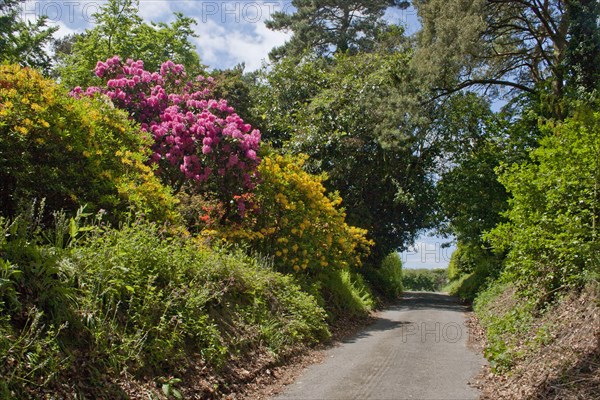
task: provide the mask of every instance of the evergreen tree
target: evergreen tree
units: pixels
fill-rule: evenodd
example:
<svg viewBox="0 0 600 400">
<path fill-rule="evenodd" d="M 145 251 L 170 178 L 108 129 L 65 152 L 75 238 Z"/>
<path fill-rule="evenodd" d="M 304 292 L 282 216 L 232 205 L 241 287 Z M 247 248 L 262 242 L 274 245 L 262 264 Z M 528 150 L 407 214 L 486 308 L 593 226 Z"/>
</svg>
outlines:
<svg viewBox="0 0 600 400">
<path fill-rule="evenodd" d="M 571 21 L 569 32 L 570 39 L 567 56 L 567 62 L 570 67 L 569 81 L 588 92 L 598 89 L 600 84 L 600 28 L 598 23 L 600 16 L 600 3 L 596 0 L 575 0 L 567 3 Z"/>
<path fill-rule="evenodd" d="M 467 88 L 485 88 L 488 94 L 507 95 L 527 93 L 543 97 L 552 109 L 553 116 L 561 118 L 565 116 L 563 99 L 568 91 L 564 86 L 569 76 L 577 76 L 576 80 L 589 89 L 597 86 L 600 41 L 598 30 L 599 7 L 597 0 L 550 0 L 546 1 L 528 0 L 467 0 L 452 2 L 444 0 L 415 0 L 414 4 L 417 9 L 423 27 L 418 36 L 419 46 L 413 64 L 432 86 L 435 97 L 443 96 Z"/>
<path fill-rule="evenodd" d="M 308 50 L 320 56 L 326 56 L 338 52 L 355 52 L 371 48 L 376 37 L 387 26 L 382 16 L 388 7 L 408 7 L 408 1 L 390 0 L 293 0 L 292 5 L 296 8 L 296 12 L 292 14 L 281 12 L 274 13 L 271 20 L 266 22 L 268 28 L 280 31 L 289 31 L 293 33 L 292 38 L 282 46 L 273 49 L 270 54 L 271 60 L 278 60 L 285 56 L 299 56 Z"/>
<path fill-rule="evenodd" d="M 26 0 L 2 0 L 0 3 L 0 61 L 19 64 L 25 66 L 39 69 L 45 72 L 49 71 L 51 63 L 50 58 L 45 50 L 45 46 L 52 42 L 52 35 L 59 28 L 55 27 L 47 27 L 47 18 L 41 17 L 34 21 L 25 21 L 20 17 L 21 5 Z"/>
</svg>

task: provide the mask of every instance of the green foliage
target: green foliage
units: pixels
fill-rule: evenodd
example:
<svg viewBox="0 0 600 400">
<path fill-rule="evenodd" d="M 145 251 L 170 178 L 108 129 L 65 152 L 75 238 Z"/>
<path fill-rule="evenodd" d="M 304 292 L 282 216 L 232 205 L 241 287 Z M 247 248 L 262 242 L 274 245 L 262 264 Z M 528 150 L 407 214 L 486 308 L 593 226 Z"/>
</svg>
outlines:
<svg viewBox="0 0 600 400">
<path fill-rule="evenodd" d="M 92 225 L 80 225 L 86 215 L 81 213 L 71 219 L 58 214 L 54 230 L 40 230 L 38 220 L 22 217 L 10 222 L 2 221 L 3 231 L 0 240 L 1 271 L 0 292 L 0 371 L 5 378 L 0 385 L 0 394 L 29 393 L 38 385 L 45 390 L 56 388 L 73 368 L 84 364 L 88 372 L 72 376 L 68 384 L 81 390 L 94 390 L 94 397 L 105 392 L 102 385 L 89 389 L 89 383 L 77 379 L 93 379 L 97 382 L 113 379 L 124 371 L 134 375 L 159 376 L 166 370 L 177 380 L 192 360 L 202 359 L 212 369 L 218 368 L 230 359 L 244 357 L 261 349 L 268 349 L 276 358 L 284 355 L 298 343 L 313 343 L 329 336 L 325 320 L 326 315 L 313 296 L 303 292 L 293 278 L 273 272 L 271 268 L 239 251 L 227 252 L 200 247 L 188 238 L 167 235 L 163 226 L 142 221 L 124 225 L 120 230 L 107 228 L 97 218 Z M 162 386 L 175 396 L 174 379 Z"/>
<path fill-rule="evenodd" d="M 403 272 L 402 282 L 405 290 L 422 291 L 440 291 L 447 282 L 447 269 L 422 269 L 404 269 Z"/>
<path fill-rule="evenodd" d="M 244 74 L 244 64 L 239 64 L 232 68 L 223 70 L 213 70 L 209 75 L 214 78 L 214 87 L 212 90 L 212 96 L 216 99 L 226 99 L 229 106 L 233 107 L 238 115 L 247 123 L 253 126 L 257 126 L 258 121 L 252 120 L 253 116 L 250 110 L 254 103 L 254 99 L 252 98 L 251 87 L 255 84 L 254 79 L 255 73 Z"/>
<path fill-rule="evenodd" d="M 473 272 L 461 275 L 449 282 L 442 290 L 450 294 L 451 295 L 459 297 L 461 300 L 471 302 L 476 298 L 479 292 L 485 288 L 489 280 L 485 270 L 475 270 Z"/>
<path fill-rule="evenodd" d="M 488 43 L 479 40 L 481 31 L 485 28 L 485 19 L 481 18 L 483 12 L 485 0 L 471 0 L 448 3 L 439 0 L 413 2 L 423 27 L 417 34 L 418 44 L 413 61 L 414 66 L 423 80 L 428 81 L 428 86 L 437 91 L 454 86 L 462 74 L 470 72 L 471 63 L 476 63 L 476 57 L 481 54 L 485 54 L 484 49 Z"/>
<path fill-rule="evenodd" d="M 502 268 L 504 253 L 493 253 L 490 243 L 484 239 L 484 234 L 506 220 L 503 212 L 507 210 L 509 194 L 504 186 L 498 180 L 497 168 L 503 163 L 516 163 L 528 160 L 528 152 L 537 146 L 539 131 L 532 122 L 533 117 L 527 114 L 516 118 L 509 118 L 509 111 L 493 115 L 487 101 L 473 94 L 468 93 L 463 95 L 455 95 L 447 101 L 451 104 L 444 114 L 441 123 L 448 131 L 443 135 L 441 146 L 448 169 L 442 173 L 437 186 L 442 226 L 441 230 L 454 236 L 457 240 L 457 249 L 452 255 L 448 271 L 451 282 L 445 290 L 464 299 L 473 300 L 480 285 L 484 285 L 488 277 L 497 277 Z M 528 103 L 527 108 L 534 107 Z"/>
<path fill-rule="evenodd" d="M 320 56 L 329 55 L 335 52 L 358 52 L 372 49 L 376 38 L 386 29 L 387 25 L 383 17 L 387 7 L 397 7 L 406 8 L 409 2 L 396 0 L 366 0 L 323 1 L 293 0 L 292 4 L 295 9 L 295 13 L 276 12 L 271 15 L 271 19 L 265 23 L 268 28 L 279 31 L 293 32 L 291 39 L 281 46 L 273 49 L 270 54 L 271 60 L 278 60 L 286 56 L 300 56 L 308 51 Z"/>
<path fill-rule="evenodd" d="M 343 316 L 363 316 L 372 311 L 375 305 L 375 299 L 368 285 L 360 274 L 346 270 L 329 270 L 321 273 L 315 277 L 314 281 L 317 286 L 319 294 L 322 300 L 322 305 L 328 312 L 331 318 L 334 320 Z"/>
<path fill-rule="evenodd" d="M 391 40 L 391 49 L 385 46 L 377 52 L 352 56 L 339 54 L 332 60 L 304 58 L 300 61 L 293 59 L 283 59 L 265 76 L 266 80 L 255 90 L 257 102 L 254 112 L 264 122 L 259 124 L 266 140 L 271 140 L 295 153 L 309 154 L 308 167 L 310 172 L 321 173 L 326 172 L 329 178 L 325 185 L 331 191 L 338 191 L 347 205 L 348 220 L 351 224 L 368 230 L 370 237 L 376 242 L 370 263 L 377 266 L 386 255 L 414 239 L 416 232 L 429 224 L 429 212 L 434 200 L 433 180 L 430 172 L 434 155 L 424 130 L 420 130 L 408 111 L 419 108 L 411 96 L 403 96 L 407 88 L 403 83 L 407 73 L 408 52 L 401 32 L 397 32 Z"/>
<path fill-rule="evenodd" d="M 567 75 L 591 78 L 596 82 L 586 82 L 586 87 L 594 89 L 598 87 L 597 62 L 598 44 L 597 25 L 600 9 L 594 1 L 576 1 L 554 0 L 541 3 L 529 1 L 498 1 L 472 0 L 449 3 L 443 0 L 414 1 L 423 27 L 418 35 L 419 45 L 413 64 L 429 82 L 435 94 L 442 95 L 469 87 L 485 87 L 494 95 L 501 96 L 506 94 L 502 89 L 513 90 L 513 95 L 526 93 L 546 98 L 554 117 L 562 118 L 566 115 L 561 100 L 570 91 L 564 85 Z"/>
<path fill-rule="evenodd" d="M 507 252 L 506 270 L 520 288 L 543 302 L 555 291 L 566 287 L 580 284 L 584 275 L 590 271 L 597 271 L 599 267 L 600 242 L 598 238 L 598 222 L 600 175 L 600 113 L 583 110 L 563 123 L 549 124 L 544 128 L 547 135 L 541 142 L 541 146 L 532 152 L 532 162 L 504 167 L 500 179 L 512 196 L 506 216 L 509 222 L 500 225 L 487 236 L 497 250 Z"/>
<path fill-rule="evenodd" d="M 470 242 L 465 242 L 459 241 L 456 249 L 453 253 L 450 260 L 448 268 L 448 274 L 449 284 L 443 289 L 450 294 L 457 296 L 466 301 L 473 301 L 480 290 L 484 289 L 489 281 L 498 277 L 502 270 L 503 264 L 503 254 L 494 254 L 491 250 Z"/>
<path fill-rule="evenodd" d="M 372 288 L 377 294 L 382 296 L 389 300 L 395 300 L 399 298 L 404 289 L 403 284 L 402 260 L 397 252 L 393 252 L 384 258 L 379 268 L 368 267 L 363 271 L 361 272 Z"/>
<path fill-rule="evenodd" d="M 11 63 L 38 69 L 48 72 L 50 68 L 50 58 L 47 53 L 45 47 L 52 42 L 52 34 L 58 30 L 58 27 L 46 27 L 46 17 L 39 18 L 34 21 L 23 19 L 20 12 L 25 0 L 3 0 L 0 6 L 0 62 Z"/>
<path fill-rule="evenodd" d="M 576 90 L 576 92 L 591 92 L 600 89 L 600 27 L 598 21 L 600 14 L 600 5 L 597 1 L 591 0 L 580 0 L 566 3 L 571 22 L 569 29 L 570 41 L 568 47 L 566 59 L 567 64 L 571 66 L 569 76 L 570 83 Z"/>
<path fill-rule="evenodd" d="M 497 372 L 504 372 L 510 369 L 523 350 L 520 345 L 520 338 L 533 327 L 535 315 L 535 301 L 527 300 L 518 296 L 511 284 L 502 280 L 494 282 L 477 296 L 473 306 L 482 326 L 486 328 L 487 344 L 485 355 L 489 361 L 492 369 Z"/>
<path fill-rule="evenodd" d="M 0 394 L 7 398 L 13 398 L 17 392 L 24 396 L 33 387 L 46 385 L 56 379 L 58 374 L 68 369 L 69 355 L 61 352 L 59 337 L 73 320 L 71 311 L 74 304 L 75 291 L 71 284 L 71 270 L 62 262 L 63 248 L 47 248 L 39 245 L 42 241 L 41 218 L 43 204 L 38 208 L 34 203 L 29 212 L 11 221 L 0 217 L 0 363 L 0 373 L 4 378 L 0 386 Z"/>
<path fill-rule="evenodd" d="M 322 323 L 323 314 L 311 307 L 312 299 L 296 287 L 291 278 L 276 274 L 240 252 L 227 255 L 197 248 L 188 241 L 175 238 L 161 237 L 159 227 L 145 224 L 139 224 L 116 231 L 109 231 L 75 253 L 87 297 L 81 301 L 83 307 L 98 311 L 95 324 L 100 328 L 96 332 L 99 348 L 110 349 L 116 344 L 112 340 L 144 341 L 140 343 L 138 365 L 156 368 L 174 367 L 185 360 L 190 351 L 197 352 L 206 360 L 219 366 L 232 354 L 248 351 L 259 343 L 263 343 L 276 354 L 297 341 L 309 341 L 326 336 L 326 329 Z M 123 365 L 129 356 L 130 349 L 120 348 L 128 354 L 113 354 L 115 364 Z M 97 324 L 112 315 L 113 321 L 103 327 Z M 277 325 L 277 330 L 255 329 L 264 325 Z M 123 337 L 115 338 L 110 333 L 116 329 Z"/>
<path fill-rule="evenodd" d="M 448 271 L 448 275 L 449 279 L 455 279 L 460 275 L 473 272 L 478 271 L 487 276 L 497 277 L 502 269 L 502 263 L 503 259 L 502 255 L 495 254 L 489 249 L 466 242 L 459 241 L 457 247 L 450 260 Z"/>
<path fill-rule="evenodd" d="M 43 387 L 56 380 L 58 375 L 66 370 L 68 366 L 68 356 L 61 352 L 58 336 L 65 329 L 66 325 L 58 327 L 44 325 L 41 321 L 42 313 L 34 308 L 27 310 L 27 318 L 23 326 L 17 330 L 10 322 L 10 317 L 6 315 L 0 306 L 0 368 L 0 373 L 3 378 L 0 384 L 0 397 L 4 399 L 33 398 L 31 391 L 34 387 Z"/>
<path fill-rule="evenodd" d="M 129 204 L 146 213 L 152 218 L 165 220 L 176 218 L 172 210 L 174 201 L 168 189 L 161 185 L 151 169 L 143 164 L 147 156 L 142 149 L 148 147 L 148 140 L 143 137 L 138 127 L 127 119 L 125 114 L 113 108 L 111 104 L 103 99 L 74 99 L 59 85 L 44 78 L 36 71 L 16 66 L 0 66 L 0 149 L 0 207 L 4 216 L 13 216 L 33 200 L 45 198 L 48 208 L 54 210 L 65 209 L 73 211 L 82 205 L 88 204 L 88 210 L 104 209 L 113 211 L 111 216 L 116 217 L 118 212 L 126 212 Z"/>
<path fill-rule="evenodd" d="M 251 96 L 253 100 L 253 106 L 251 110 L 255 120 L 258 120 L 263 139 L 269 141 L 273 146 L 280 148 L 295 135 L 297 125 L 301 123 L 303 116 L 303 109 L 308 101 L 317 94 L 326 82 L 322 76 L 328 62 L 317 58 L 306 58 L 300 62 L 294 58 L 284 58 L 269 71 L 265 69 L 258 72 L 257 84 L 251 87 Z"/>
<path fill-rule="evenodd" d="M 138 0 L 111 0 L 101 6 L 98 12 L 93 15 L 95 26 L 69 39 L 69 44 L 64 43 L 57 48 L 57 71 L 62 83 L 71 88 L 78 86 L 87 87 L 98 84 L 92 72 L 99 60 L 105 60 L 115 55 L 119 56 L 123 59 L 143 60 L 145 70 L 158 71 L 163 62 L 170 60 L 178 64 L 183 64 L 190 76 L 196 76 L 203 70 L 195 46 L 189 39 L 195 36 L 193 28 L 194 20 L 179 13 L 175 13 L 175 20 L 169 24 L 163 23 L 145 23 L 138 13 L 139 9 Z"/>
<path fill-rule="evenodd" d="M 498 181 L 495 169 L 502 162 L 503 152 L 501 146 L 488 142 L 478 149 L 474 149 L 469 157 L 465 157 L 451 170 L 443 175 L 438 185 L 440 207 L 444 216 L 448 221 L 448 229 L 461 241 L 472 243 L 474 246 L 482 243 L 481 238 L 483 233 L 495 227 L 499 222 L 503 221 L 502 212 L 506 210 L 508 195 L 504 186 Z"/>
</svg>

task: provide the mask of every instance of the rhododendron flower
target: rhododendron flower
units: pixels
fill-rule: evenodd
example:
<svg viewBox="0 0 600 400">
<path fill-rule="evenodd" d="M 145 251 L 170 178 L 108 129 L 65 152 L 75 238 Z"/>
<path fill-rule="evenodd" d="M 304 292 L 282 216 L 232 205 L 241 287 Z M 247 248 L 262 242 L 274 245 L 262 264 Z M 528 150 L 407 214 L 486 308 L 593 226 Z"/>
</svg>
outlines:
<svg viewBox="0 0 600 400">
<path fill-rule="evenodd" d="M 104 61 L 97 62 L 95 73 L 105 84 L 101 87 L 89 87 L 84 93 L 82 88 L 75 88 L 71 94 L 76 97 L 84 95 L 92 96 L 98 93 L 108 96 L 117 107 L 127 111 L 132 119 L 140 123 L 141 129 L 152 137 L 154 141 L 149 162 L 158 165 L 157 173 L 167 180 L 177 178 L 175 173 L 181 174 L 201 191 L 205 182 L 215 182 L 221 191 L 220 195 L 226 205 L 235 196 L 252 190 L 255 185 L 257 167 L 260 161 L 256 154 L 260 144 L 260 133 L 242 120 L 228 104 L 226 100 L 211 98 L 213 78 L 200 76 L 189 81 L 183 67 L 169 60 L 162 64 L 158 73 L 144 70 L 142 61 L 127 60 L 124 64 L 117 55 Z M 238 204 L 238 211 L 243 214 L 247 208 Z"/>
</svg>

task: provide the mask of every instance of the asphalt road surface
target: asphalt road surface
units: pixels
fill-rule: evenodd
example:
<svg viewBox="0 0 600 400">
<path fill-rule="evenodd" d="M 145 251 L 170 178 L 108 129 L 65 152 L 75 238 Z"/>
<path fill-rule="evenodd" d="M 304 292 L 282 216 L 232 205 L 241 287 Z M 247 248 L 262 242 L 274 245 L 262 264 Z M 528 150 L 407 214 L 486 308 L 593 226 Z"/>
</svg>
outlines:
<svg viewBox="0 0 600 400">
<path fill-rule="evenodd" d="M 483 357 L 467 347 L 468 332 L 464 323 L 466 308 L 451 296 L 435 293 L 407 292 L 398 304 L 380 313 L 377 321 L 354 337 L 327 351 L 324 362 L 307 368 L 299 378 L 274 400 L 352 399 L 361 400 L 366 399 L 455 400 L 477 399 L 480 394 L 467 383 L 477 375 L 485 361 Z"/>
</svg>

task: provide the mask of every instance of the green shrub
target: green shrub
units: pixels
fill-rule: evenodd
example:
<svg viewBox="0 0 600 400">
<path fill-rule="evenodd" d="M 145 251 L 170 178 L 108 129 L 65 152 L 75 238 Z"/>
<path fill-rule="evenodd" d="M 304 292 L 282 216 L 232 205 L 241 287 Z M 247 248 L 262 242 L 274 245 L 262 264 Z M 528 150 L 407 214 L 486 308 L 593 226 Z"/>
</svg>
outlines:
<svg viewBox="0 0 600 400">
<path fill-rule="evenodd" d="M 0 248 L 0 372 L 6 378 L 0 386 L 0 393 L 29 393 L 36 385 L 49 390 L 60 383 L 70 371 L 84 364 L 89 374 L 76 374 L 76 379 L 93 379 L 99 394 L 105 388 L 97 382 L 109 382 L 125 371 L 136 376 L 160 376 L 167 371 L 171 375 L 183 374 L 191 360 L 201 358 L 209 368 L 218 369 L 227 361 L 246 357 L 258 351 L 270 351 L 275 358 L 283 356 L 297 344 L 310 344 L 329 337 L 325 314 L 314 297 L 302 291 L 293 277 L 274 272 L 271 267 L 237 250 L 228 251 L 203 248 L 188 238 L 170 235 L 163 225 L 142 221 L 124 225 L 120 230 L 109 228 L 97 221 L 90 226 L 77 226 L 87 216 L 81 212 L 71 220 L 58 213 L 54 230 L 41 230 L 36 222 L 27 217 L 21 217 L 8 223 L 4 220 Z M 74 382 L 72 377 L 68 384 L 89 387 L 90 382 Z"/>
<path fill-rule="evenodd" d="M 134 341 L 142 337 L 141 352 L 146 359 L 138 360 L 140 365 L 147 364 L 152 367 L 176 367 L 191 352 L 199 352 L 204 359 L 219 366 L 232 354 L 243 353 L 262 342 L 276 354 L 295 343 L 317 341 L 328 334 L 323 321 L 324 314 L 316 306 L 315 300 L 302 292 L 292 278 L 275 273 L 255 260 L 236 250 L 231 255 L 197 247 L 185 239 L 161 236 L 159 225 L 141 223 L 118 230 L 112 230 L 96 238 L 75 253 L 74 259 L 78 266 L 81 282 L 88 286 L 83 290 L 90 295 L 81 301 L 87 307 L 101 311 L 96 320 L 101 322 L 106 315 L 114 315 L 117 320 L 129 320 L 128 324 L 121 328 L 124 337 Z M 264 329 L 268 326 L 277 326 L 277 329 Z M 106 334 L 114 330 L 106 326 Z"/>
<path fill-rule="evenodd" d="M 361 271 L 375 292 L 379 295 L 389 300 L 397 299 L 401 294 L 403 290 L 403 275 L 401 258 L 397 252 L 393 252 L 384 258 L 379 268 L 367 268 Z"/>
<path fill-rule="evenodd" d="M 423 291 L 440 291 L 447 282 L 447 269 L 403 269 L 403 285 L 406 290 Z"/>
<path fill-rule="evenodd" d="M 375 300 L 368 285 L 367 285 L 362 276 L 358 273 L 347 270 L 326 270 L 309 280 L 312 284 L 314 293 L 320 298 L 322 306 L 327 310 L 331 319 L 335 320 L 345 316 L 362 316 L 366 315 L 373 310 L 375 304 Z"/>
<path fill-rule="evenodd" d="M 503 255 L 499 254 L 495 254 L 489 250 L 484 248 L 480 242 L 476 244 L 459 241 L 457 248 L 452 254 L 448 268 L 448 277 L 450 281 L 443 290 L 449 293 L 459 297 L 463 300 L 468 301 L 474 300 L 480 290 L 484 289 L 487 282 L 498 277 L 502 267 Z"/>
<path fill-rule="evenodd" d="M 540 141 L 540 147 L 532 151 L 531 162 L 518 165 L 506 166 L 501 170 L 500 180 L 511 194 L 510 207 L 506 214 L 508 222 L 501 224 L 489 233 L 487 237 L 498 251 L 507 252 L 506 272 L 522 291 L 539 299 L 540 305 L 549 300 L 563 288 L 582 286 L 584 278 L 589 271 L 600 271 L 600 241 L 598 237 L 598 211 L 600 207 L 600 113 L 583 110 L 564 122 L 543 126 L 544 132 L 547 136 Z"/>
<path fill-rule="evenodd" d="M 459 297 L 462 301 L 473 301 L 480 291 L 484 288 L 488 279 L 487 270 L 476 270 L 476 271 L 466 274 L 461 275 L 457 278 L 451 281 L 443 289 L 443 291 L 448 293 L 451 295 Z"/>
</svg>

